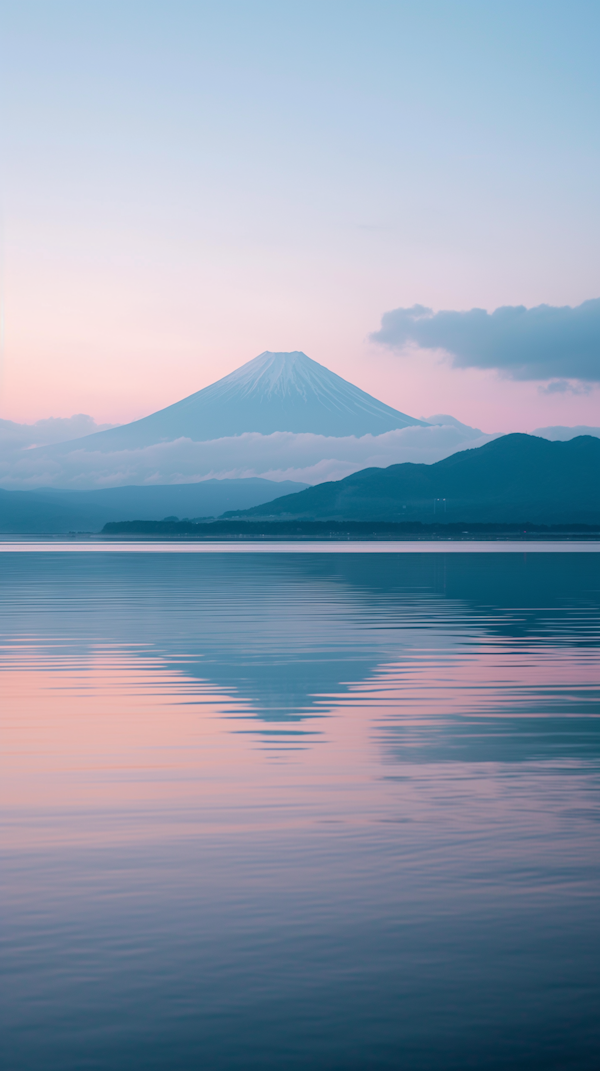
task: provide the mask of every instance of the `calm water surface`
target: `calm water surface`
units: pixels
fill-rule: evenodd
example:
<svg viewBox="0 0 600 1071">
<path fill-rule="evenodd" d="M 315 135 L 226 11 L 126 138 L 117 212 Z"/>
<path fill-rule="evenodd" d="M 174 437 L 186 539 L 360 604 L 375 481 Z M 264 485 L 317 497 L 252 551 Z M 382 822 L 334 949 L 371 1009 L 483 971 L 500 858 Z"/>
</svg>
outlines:
<svg viewBox="0 0 600 1071">
<path fill-rule="evenodd" d="M 0 554 L 0 641 L 2 752 L 2 1045 L 5 1071 L 182 1071 L 422 1069 L 596 1069 L 600 1064 L 599 701 L 600 553 L 470 553 L 462 552 L 385 553 L 210 553 L 6 551 Z"/>
</svg>

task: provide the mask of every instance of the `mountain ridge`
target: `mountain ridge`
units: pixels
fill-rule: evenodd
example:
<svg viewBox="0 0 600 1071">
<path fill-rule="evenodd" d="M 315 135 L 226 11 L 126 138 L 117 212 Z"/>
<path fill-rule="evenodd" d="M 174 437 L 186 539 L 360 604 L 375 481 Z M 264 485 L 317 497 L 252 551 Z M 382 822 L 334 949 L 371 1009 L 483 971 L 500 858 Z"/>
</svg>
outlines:
<svg viewBox="0 0 600 1071">
<path fill-rule="evenodd" d="M 92 490 L 69 490 L 50 488 L 31 490 L 0 490 L 0 534 L 63 534 L 72 531 L 99 531 L 107 522 L 121 520 L 124 515 L 137 515 L 149 521 L 162 520 L 167 514 L 182 517 L 215 517 L 227 508 L 244 508 L 270 499 L 280 485 L 262 478 L 207 480 L 194 483 L 157 485 L 134 485 Z M 293 492 L 307 485 L 286 480 L 286 490 Z"/>
<path fill-rule="evenodd" d="M 563 442 L 516 433 L 498 438 L 478 448 L 463 450 L 431 465 L 406 463 L 381 469 L 363 469 L 341 480 L 323 483 L 244 511 L 228 511 L 224 517 L 314 520 L 427 520 L 478 522 L 505 522 L 527 520 L 543 523 L 570 521 L 595 523 L 600 520 L 598 489 L 600 466 L 600 438 L 582 436 Z"/>
</svg>

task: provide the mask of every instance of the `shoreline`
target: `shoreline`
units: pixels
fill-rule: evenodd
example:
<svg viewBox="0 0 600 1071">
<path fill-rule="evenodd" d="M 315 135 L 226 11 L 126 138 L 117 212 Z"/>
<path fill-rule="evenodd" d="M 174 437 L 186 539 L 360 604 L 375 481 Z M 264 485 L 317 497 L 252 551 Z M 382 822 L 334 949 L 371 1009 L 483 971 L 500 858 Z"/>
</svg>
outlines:
<svg viewBox="0 0 600 1071">
<path fill-rule="evenodd" d="M 40 539 L 0 540 L 0 553 L 185 553 L 192 554 L 205 553 L 246 554 L 261 553 L 391 554 L 504 553 L 600 553 L 600 540 L 549 540 L 545 542 L 538 540 L 525 541 L 505 540 L 423 540 L 419 541 L 365 540 L 328 540 L 230 541 L 136 540 L 60 539 L 54 540 Z"/>
</svg>

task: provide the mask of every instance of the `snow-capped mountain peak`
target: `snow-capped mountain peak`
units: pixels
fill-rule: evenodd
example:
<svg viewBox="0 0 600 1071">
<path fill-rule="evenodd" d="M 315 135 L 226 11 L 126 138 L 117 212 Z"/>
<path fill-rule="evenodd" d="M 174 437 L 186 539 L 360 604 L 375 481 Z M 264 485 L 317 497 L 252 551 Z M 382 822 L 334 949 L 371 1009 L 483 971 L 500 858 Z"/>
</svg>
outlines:
<svg viewBox="0 0 600 1071">
<path fill-rule="evenodd" d="M 319 384 L 323 377 L 322 372 L 327 370 L 300 351 L 286 352 L 277 352 L 265 351 L 218 382 L 229 389 L 238 390 L 245 396 L 255 393 L 261 393 L 267 396 L 278 394 L 283 396 L 292 394 L 297 391 L 307 395 L 311 389 L 318 390 Z"/>
<path fill-rule="evenodd" d="M 280 353 L 266 351 L 225 377 L 180 401 L 137 421 L 77 441 L 82 449 L 109 451 L 140 448 L 181 438 L 202 442 L 254 432 L 267 435 L 277 432 L 308 433 L 331 437 L 375 435 L 413 425 L 426 425 L 424 421 L 408 416 L 376 399 L 299 351 Z"/>
</svg>

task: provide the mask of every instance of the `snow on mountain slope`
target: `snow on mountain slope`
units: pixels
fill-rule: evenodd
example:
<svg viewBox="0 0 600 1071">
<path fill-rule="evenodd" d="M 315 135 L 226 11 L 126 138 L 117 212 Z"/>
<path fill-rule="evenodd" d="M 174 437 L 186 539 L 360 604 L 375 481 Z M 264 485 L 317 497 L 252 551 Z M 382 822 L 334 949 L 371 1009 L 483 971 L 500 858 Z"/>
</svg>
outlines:
<svg viewBox="0 0 600 1071">
<path fill-rule="evenodd" d="M 201 442 L 253 432 L 269 435 L 275 432 L 310 433 L 332 437 L 374 435 L 409 426 L 425 426 L 425 422 L 406 415 L 379 401 L 300 352 L 274 353 L 266 351 L 229 375 L 188 397 L 140 420 L 69 443 L 70 452 L 76 445 L 83 450 L 111 451 L 136 448 L 183 438 Z M 60 453 L 60 447 L 52 447 L 50 453 Z"/>
</svg>

